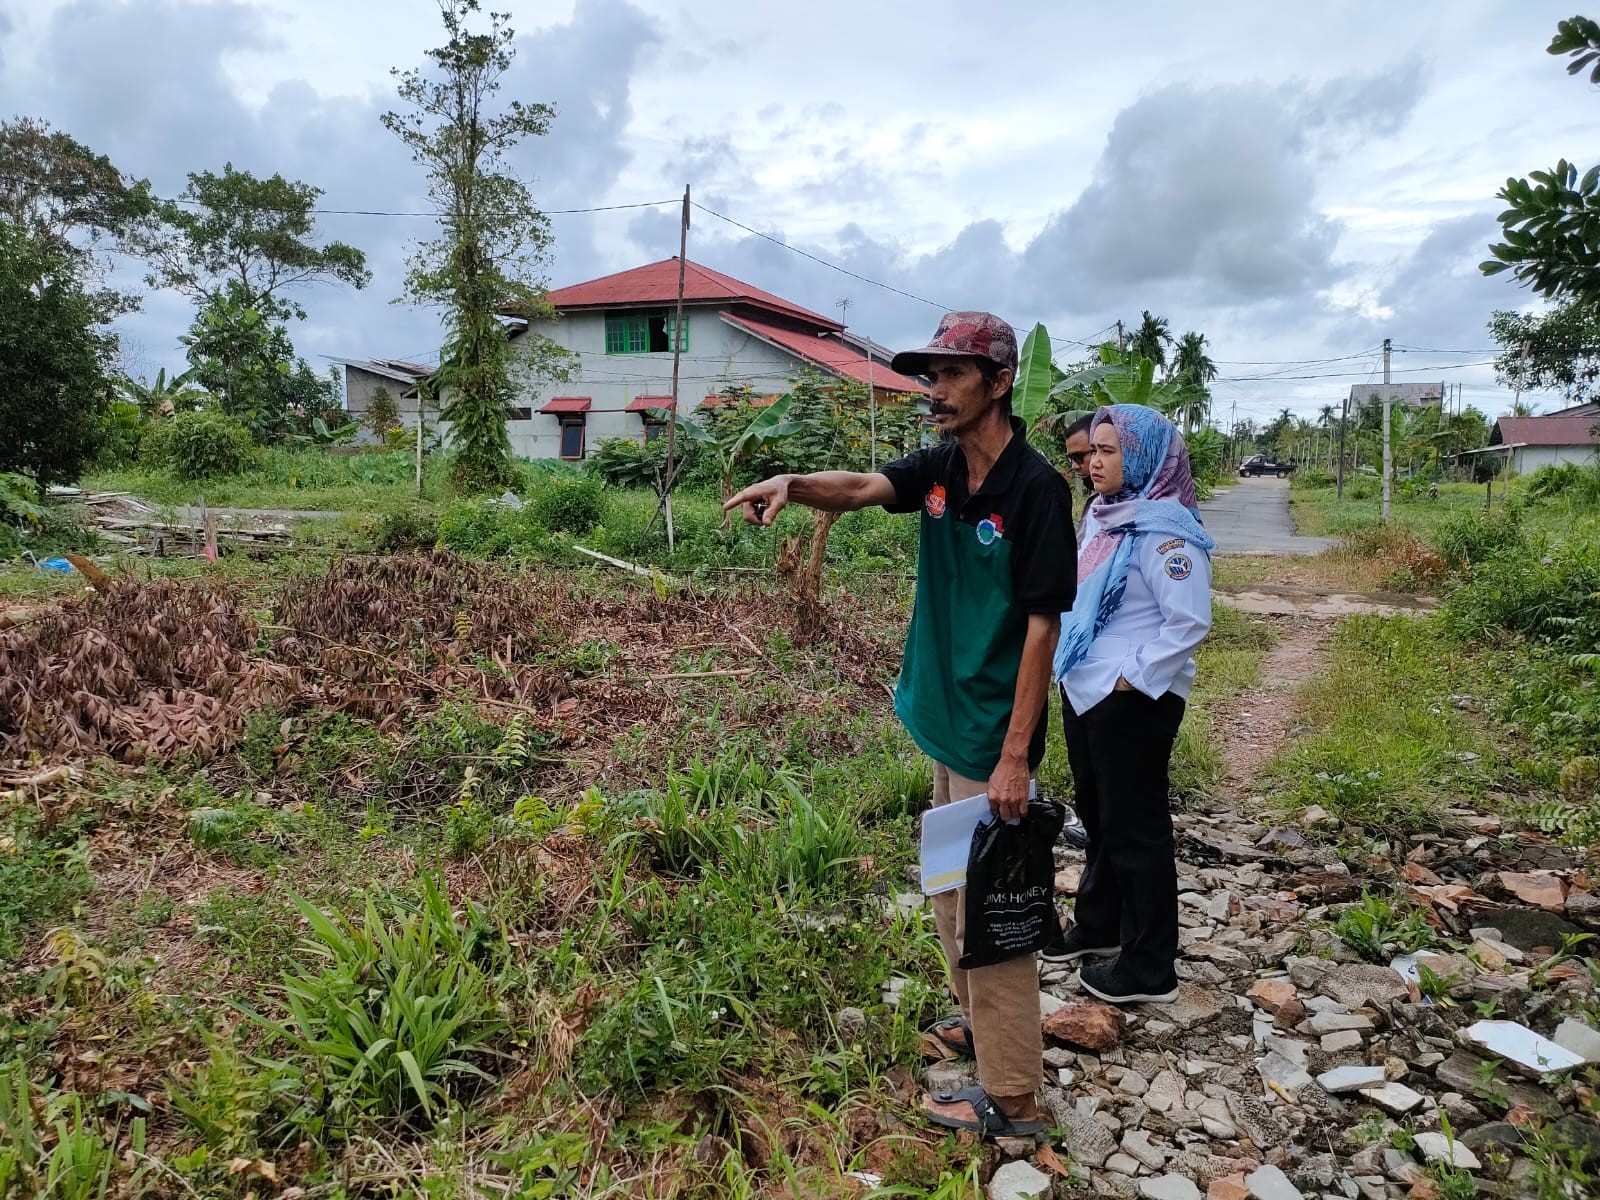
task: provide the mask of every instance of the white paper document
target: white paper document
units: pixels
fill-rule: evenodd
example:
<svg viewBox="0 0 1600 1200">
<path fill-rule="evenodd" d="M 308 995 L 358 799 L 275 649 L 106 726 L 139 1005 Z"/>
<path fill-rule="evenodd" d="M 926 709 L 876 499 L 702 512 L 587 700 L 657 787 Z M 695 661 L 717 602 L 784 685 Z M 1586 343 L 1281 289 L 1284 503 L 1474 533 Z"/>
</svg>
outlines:
<svg viewBox="0 0 1600 1200">
<path fill-rule="evenodd" d="M 965 886 L 973 833 L 978 825 L 988 823 L 993 815 L 986 792 L 975 796 L 930 809 L 923 814 L 921 840 L 921 888 L 924 894 L 931 896 Z M 1030 800 L 1037 795 L 1036 784 L 1030 783 Z"/>
</svg>

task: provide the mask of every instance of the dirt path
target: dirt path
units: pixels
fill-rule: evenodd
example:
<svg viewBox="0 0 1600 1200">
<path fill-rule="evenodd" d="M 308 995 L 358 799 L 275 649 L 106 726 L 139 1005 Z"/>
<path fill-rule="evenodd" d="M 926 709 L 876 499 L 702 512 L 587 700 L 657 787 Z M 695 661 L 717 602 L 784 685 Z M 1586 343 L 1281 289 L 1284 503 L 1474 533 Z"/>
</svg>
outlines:
<svg viewBox="0 0 1600 1200">
<path fill-rule="evenodd" d="M 1326 662 L 1326 641 L 1332 625 L 1325 619 L 1302 616 L 1269 618 L 1279 639 L 1261 664 L 1259 685 L 1230 698 L 1211 712 L 1213 733 L 1221 742 L 1226 769 L 1217 800 L 1228 809 L 1259 791 L 1257 780 L 1261 767 L 1288 741 L 1298 727 L 1299 713 L 1294 693 Z"/>
</svg>

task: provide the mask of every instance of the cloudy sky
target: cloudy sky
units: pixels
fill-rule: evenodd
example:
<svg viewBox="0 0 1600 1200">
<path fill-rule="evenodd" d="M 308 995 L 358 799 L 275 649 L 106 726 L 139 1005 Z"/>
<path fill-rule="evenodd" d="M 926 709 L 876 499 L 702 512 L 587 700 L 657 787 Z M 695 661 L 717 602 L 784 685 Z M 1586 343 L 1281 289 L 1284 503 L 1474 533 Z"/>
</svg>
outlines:
<svg viewBox="0 0 1600 1200">
<path fill-rule="evenodd" d="M 1219 414 L 1263 419 L 1285 405 L 1309 414 L 1377 375 L 1381 339 L 1393 338 L 1395 380 L 1463 383 L 1465 400 L 1496 416 L 1511 403 L 1487 366 L 1489 313 L 1531 303 L 1513 283 L 1479 276 L 1504 179 L 1567 157 L 1590 163 L 1600 96 L 1543 51 L 1572 0 L 1427 0 L 1286 5 L 1225 0 L 1106 5 L 1066 0 L 763 3 L 750 0 L 498 0 L 513 11 L 519 55 L 505 95 L 558 106 L 552 134 L 525 146 L 516 163 L 549 211 L 672 200 L 690 183 L 697 202 L 767 237 L 696 211 L 689 256 L 825 313 L 850 298 L 849 322 L 889 345 L 922 344 L 944 307 L 994 309 L 1021 327 L 1046 322 L 1063 363 L 1145 307 L 1208 336 L 1224 377 L 1213 387 Z M 0 0 L 0 114 L 42 117 L 174 196 L 190 171 L 235 167 L 305 180 L 323 189 L 327 208 L 414 212 L 425 207 L 419 173 L 377 117 L 395 103 L 390 68 L 416 66 L 441 37 L 436 5 L 421 0 Z M 433 229 L 427 218 L 327 215 L 318 229 L 366 250 L 374 278 L 368 289 L 309 288 L 300 298 L 311 315 L 293 334 L 303 354 L 433 359 L 438 330 L 431 314 L 396 305 L 407 247 Z M 557 216 L 549 283 L 555 287 L 676 254 L 677 210 L 666 206 Z M 122 327 L 137 359 L 176 366 L 191 309 L 179 297 L 156 294 Z M 796 249 L 921 300 L 843 275 Z"/>
</svg>

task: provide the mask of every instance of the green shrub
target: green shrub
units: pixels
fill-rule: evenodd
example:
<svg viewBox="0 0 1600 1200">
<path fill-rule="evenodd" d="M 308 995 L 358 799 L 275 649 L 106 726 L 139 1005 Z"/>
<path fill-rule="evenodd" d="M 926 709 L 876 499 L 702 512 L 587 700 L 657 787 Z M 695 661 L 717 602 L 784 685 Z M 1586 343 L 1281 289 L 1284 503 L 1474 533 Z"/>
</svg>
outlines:
<svg viewBox="0 0 1600 1200">
<path fill-rule="evenodd" d="M 99 449 L 95 461 L 96 470 L 123 467 L 135 462 L 139 454 L 141 440 L 145 432 L 145 422 L 138 405 L 125 401 L 114 401 L 99 415 Z"/>
<path fill-rule="evenodd" d="M 384 553 L 403 553 L 411 551 L 431 549 L 440 539 L 440 521 L 433 514 L 415 509 L 403 509 L 385 513 L 378 518 L 373 537 L 374 550 Z"/>
<path fill-rule="evenodd" d="M 1561 643 L 1580 653 L 1600 651 L 1600 605 L 1593 599 L 1600 590 L 1600 527 L 1592 527 L 1547 550 L 1525 544 L 1478 563 L 1471 578 L 1449 596 L 1443 609 L 1448 626 L 1459 636 L 1475 637 L 1498 630 L 1524 634 Z"/>
<path fill-rule="evenodd" d="M 604 485 L 594 477 L 573 476 L 552 478 L 539 483 L 528 502 L 534 519 L 547 530 L 577 536 L 585 535 L 602 520 L 605 508 Z"/>
<path fill-rule="evenodd" d="M 584 464 L 585 470 L 611 487 L 638 488 L 652 488 L 658 474 L 665 475 L 667 443 L 664 437 L 645 442 L 623 437 L 603 439 L 589 453 Z M 681 458 L 694 443 L 680 438 L 677 450 Z"/>
<path fill-rule="evenodd" d="M 1600 501 L 1600 464 L 1581 465 L 1573 463 L 1543 466 L 1528 476 L 1524 486 L 1524 495 L 1531 500 L 1539 500 L 1568 495 L 1582 503 L 1593 504 Z"/>
<path fill-rule="evenodd" d="M 166 420 L 153 422 L 141 442 L 139 456 L 142 463 L 168 470 L 175 476 L 186 481 L 242 473 L 254 461 L 254 447 L 248 430 L 239 422 L 216 410 L 204 410 L 199 412 L 180 413 Z"/>
<path fill-rule="evenodd" d="M 1452 513 L 1434 533 L 1432 540 L 1436 549 L 1454 567 L 1480 563 L 1494 556 L 1516 551 L 1526 545 L 1519 508 L 1503 506 L 1487 514 L 1474 510 L 1465 510 Z"/>
<path fill-rule="evenodd" d="M 1294 473 L 1291 477 L 1291 490 L 1326 490 L 1334 487 L 1336 483 L 1335 477 L 1326 469 L 1318 467 L 1310 467 Z"/>
</svg>

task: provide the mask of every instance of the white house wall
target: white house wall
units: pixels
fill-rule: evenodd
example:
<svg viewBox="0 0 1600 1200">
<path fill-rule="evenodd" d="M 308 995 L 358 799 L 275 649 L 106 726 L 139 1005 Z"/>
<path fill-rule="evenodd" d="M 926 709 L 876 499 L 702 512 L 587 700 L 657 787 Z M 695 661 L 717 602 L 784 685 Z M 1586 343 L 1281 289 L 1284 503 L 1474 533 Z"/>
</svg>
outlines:
<svg viewBox="0 0 1600 1200">
<path fill-rule="evenodd" d="M 1580 465 L 1588 465 L 1596 460 L 1597 447 L 1581 445 L 1563 446 L 1525 446 L 1514 451 L 1515 458 L 1514 471 L 1519 475 L 1529 474 L 1545 466 L 1554 466 L 1569 463 Z"/>
<path fill-rule="evenodd" d="M 593 404 L 586 415 L 586 447 L 591 450 L 602 440 L 617 437 L 644 439 L 643 416 L 625 411 L 630 400 L 642 395 L 667 395 L 671 393 L 672 353 L 605 354 L 604 312 L 588 311 L 569 314 L 554 322 L 535 322 L 532 329 L 579 356 L 572 380 L 560 383 L 541 382 L 535 390 L 525 390 L 518 403 L 532 409 L 531 418 L 507 423 L 514 453 L 525 458 L 559 458 L 560 423 L 556 415 L 539 412 L 553 396 L 589 396 Z M 731 385 L 747 385 L 760 395 L 786 392 L 804 366 L 799 359 L 723 322 L 716 307 L 685 308 L 688 343 L 680 364 L 680 412 L 693 411 L 705 398 Z"/>
</svg>

